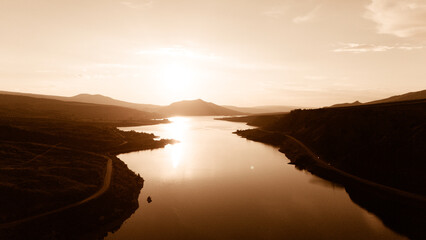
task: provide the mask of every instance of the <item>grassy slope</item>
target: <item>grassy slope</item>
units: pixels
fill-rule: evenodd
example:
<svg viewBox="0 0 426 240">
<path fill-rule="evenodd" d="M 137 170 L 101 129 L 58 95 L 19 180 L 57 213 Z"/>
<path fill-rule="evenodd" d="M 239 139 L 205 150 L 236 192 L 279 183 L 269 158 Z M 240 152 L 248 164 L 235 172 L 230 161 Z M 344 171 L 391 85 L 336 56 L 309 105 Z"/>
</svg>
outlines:
<svg viewBox="0 0 426 240">
<path fill-rule="evenodd" d="M 426 222 L 425 216 L 426 208 L 423 201 L 410 200 L 402 196 L 391 194 L 385 191 L 355 182 L 329 171 L 316 165 L 301 146 L 288 139 L 284 134 L 288 134 L 297 138 L 319 155 L 321 160 L 328 161 L 331 165 L 348 172 L 379 183 L 426 196 L 426 177 L 424 173 L 426 169 L 426 151 L 425 147 L 426 139 L 426 100 L 354 107 L 318 109 L 314 110 L 298 110 L 283 116 L 276 122 L 258 121 L 261 128 L 242 131 L 236 133 L 248 139 L 278 146 L 294 164 L 297 168 L 306 169 L 320 176 L 343 184 L 351 199 L 357 204 L 378 216 L 384 224 L 395 231 L 412 239 L 423 239 L 426 234 L 425 226 Z"/>
<path fill-rule="evenodd" d="M 167 106 L 162 107 L 157 110 L 160 114 L 167 116 L 224 116 L 239 115 L 243 114 L 243 113 L 226 108 L 215 104 L 210 102 L 206 102 L 200 99 L 196 100 L 193 100 L 176 102 L 171 104 Z"/>
<path fill-rule="evenodd" d="M 0 174 L 0 191 L 2 194 L 0 201 L 0 221 L 5 222 L 16 220 L 75 202 L 95 192 L 101 185 L 105 169 L 105 159 L 80 152 L 53 148 L 47 145 L 24 143 L 0 142 L 0 155 L 2 159 Z"/>
<path fill-rule="evenodd" d="M 266 124 L 262 127 L 268 130 L 291 135 L 302 141 L 324 160 L 341 169 L 353 174 L 387 185 L 409 191 L 426 195 L 426 188 L 424 184 L 426 180 L 424 173 L 426 169 L 426 152 L 425 148 L 426 138 L 426 100 L 340 108 L 331 108 L 308 110 L 296 110 L 282 117 L 272 124 Z M 278 145 L 280 144 L 280 136 L 261 136 L 252 129 L 243 134 L 252 139 Z"/>
<path fill-rule="evenodd" d="M 101 153 L 102 154 L 127 152 L 136 150 L 151 149 L 162 147 L 174 141 L 168 140 L 154 140 L 155 136 L 152 134 L 120 131 L 114 127 L 107 125 L 87 123 L 78 123 L 66 121 L 30 121 L 26 120 L 5 124 L 0 122 L 0 147 L 0 156 L 2 160 L 0 166 L 0 191 L 2 195 L 0 211 L 0 221 L 5 222 L 58 207 L 84 198 L 95 192 L 102 182 L 106 162 L 104 158 L 98 157 L 85 153 L 85 151 Z M 15 201 L 18 199 L 26 199 L 30 201 Z"/>
<path fill-rule="evenodd" d="M 151 118 L 155 118 L 157 116 L 149 113 L 133 109 L 115 106 L 62 101 L 50 99 L 36 98 L 23 96 L 5 95 L 0 94 L 0 118 L 27 118 L 54 119 L 58 119 L 75 121 L 98 122 L 113 122 L 117 123 L 136 122 L 139 124 L 146 122 L 150 125 L 152 121 Z"/>
<path fill-rule="evenodd" d="M 95 152 L 103 155 L 120 153 L 138 150 L 159 148 L 174 141 L 168 140 L 155 140 L 153 134 L 120 131 L 115 127 L 129 124 L 129 120 L 139 123 L 149 121 L 144 113 L 134 110 L 111 106 L 89 104 L 71 103 L 46 99 L 39 99 L 17 96 L 8 97 L 6 102 L 0 102 L 0 169 L 0 209 L 0 223 L 8 222 L 54 209 L 85 198 L 98 190 L 103 180 L 106 163 L 104 158 L 99 158 L 85 152 Z M 96 201 L 76 209 L 40 220 L 17 227 L 11 231 L 0 228 L 0 238 L 15 239 L 25 239 L 31 235 L 31 231 L 37 231 L 48 236 L 54 231 L 58 234 L 82 234 L 86 231 L 91 231 L 112 223 L 119 226 L 137 207 L 137 199 L 143 180 L 128 169 L 126 165 L 117 158 L 113 157 L 113 180 L 110 190 Z M 58 224 L 57 229 L 53 230 L 52 224 Z M 76 226 L 82 231 L 75 232 Z M 104 230 L 110 231 L 111 227 Z"/>
<path fill-rule="evenodd" d="M 426 90 L 421 90 L 423 91 L 412 92 L 400 95 L 394 96 L 388 98 L 372 101 L 365 104 L 374 104 L 392 102 L 406 101 L 417 100 L 426 99 Z"/>
<path fill-rule="evenodd" d="M 251 126 L 255 126 L 260 127 L 258 126 L 263 126 L 274 123 L 275 122 L 280 118 L 286 114 L 280 113 L 277 114 L 253 115 L 238 117 L 230 117 L 216 118 L 216 120 L 222 120 L 234 122 L 243 122 L 247 123 L 247 125 Z"/>
</svg>

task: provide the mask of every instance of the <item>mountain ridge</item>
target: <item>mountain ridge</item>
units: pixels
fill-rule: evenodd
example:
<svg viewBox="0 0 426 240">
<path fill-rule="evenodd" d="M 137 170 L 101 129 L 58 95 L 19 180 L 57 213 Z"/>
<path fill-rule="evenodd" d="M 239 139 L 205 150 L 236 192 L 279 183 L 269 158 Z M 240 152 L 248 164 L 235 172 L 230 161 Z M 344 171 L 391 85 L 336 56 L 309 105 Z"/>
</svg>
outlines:
<svg viewBox="0 0 426 240">
<path fill-rule="evenodd" d="M 194 116 L 218 116 L 222 115 L 226 116 L 235 115 L 241 115 L 246 113 L 237 111 L 205 101 L 201 99 L 191 100 L 185 100 L 172 103 L 169 105 L 165 106 L 150 104 L 133 103 L 119 100 L 99 94 L 91 94 L 83 93 L 70 97 L 38 94 L 0 91 L 0 94 L 31 97 L 36 98 L 57 100 L 66 102 L 87 103 L 103 105 L 114 106 L 129 108 L 158 115 L 157 117 L 168 117 L 173 115 Z M 195 110 L 191 113 L 188 109 L 190 104 Z M 206 108 L 203 110 L 201 109 L 202 105 Z M 182 104 L 185 104 L 189 106 L 183 107 Z"/>
<path fill-rule="evenodd" d="M 245 114 L 245 113 L 232 110 L 222 106 L 220 106 L 210 102 L 207 102 L 201 99 L 197 99 L 195 100 L 186 100 L 175 102 L 167 106 L 160 108 L 157 112 L 163 115 L 168 116 L 172 116 L 176 115 L 183 116 L 224 116 L 241 115 Z"/>
<path fill-rule="evenodd" d="M 300 107 L 291 106 L 275 105 L 253 106 L 255 107 L 241 107 L 229 105 L 224 105 L 222 106 L 235 111 L 244 112 L 250 114 L 256 114 L 275 113 L 280 113 L 289 112 Z"/>
<path fill-rule="evenodd" d="M 417 91 L 413 92 L 410 92 L 398 95 L 391 96 L 386 98 L 367 102 L 363 103 L 357 101 L 350 103 L 343 103 L 335 104 L 328 107 L 345 107 L 363 105 L 375 104 L 384 103 L 399 102 L 404 101 L 417 100 L 426 99 L 426 89 L 424 90 Z"/>
<path fill-rule="evenodd" d="M 97 122 L 115 122 L 119 121 L 136 122 L 151 122 L 151 119 L 157 118 L 157 115 L 153 113 L 142 111 L 136 109 L 110 105 L 105 105 L 80 102 L 64 101 L 55 99 L 41 98 L 18 95 L 0 94 L 0 116 L 10 119 L 19 118 L 27 118 L 54 119 L 71 120 Z"/>
<path fill-rule="evenodd" d="M 148 104 L 134 103 L 115 99 L 110 97 L 99 94 L 92 94 L 82 93 L 69 98 L 71 99 L 70 100 L 78 102 L 84 102 L 100 104 L 111 105 L 119 106 L 137 109 L 138 110 L 151 112 L 155 109 L 161 106 L 157 105 L 151 104 Z"/>
</svg>

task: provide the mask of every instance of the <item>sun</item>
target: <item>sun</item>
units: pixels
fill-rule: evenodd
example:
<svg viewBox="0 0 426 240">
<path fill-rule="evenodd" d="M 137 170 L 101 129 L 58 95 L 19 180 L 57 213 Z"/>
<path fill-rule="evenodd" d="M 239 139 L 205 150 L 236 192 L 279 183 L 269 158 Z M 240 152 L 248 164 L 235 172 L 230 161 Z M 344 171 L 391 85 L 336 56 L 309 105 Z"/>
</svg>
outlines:
<svg viewBox="0 0 426 240">
<path fill-rule="evenodd" d="M 161 78 L 163 87 L 171 93 L 175 95 L 185 95 L 189 93 L 193 89 L 194 77 L 194 73 L 193 69 L 189 65 L 182 62 L 173 62 L 164 65 L 161 69 Z"/>
</svg>

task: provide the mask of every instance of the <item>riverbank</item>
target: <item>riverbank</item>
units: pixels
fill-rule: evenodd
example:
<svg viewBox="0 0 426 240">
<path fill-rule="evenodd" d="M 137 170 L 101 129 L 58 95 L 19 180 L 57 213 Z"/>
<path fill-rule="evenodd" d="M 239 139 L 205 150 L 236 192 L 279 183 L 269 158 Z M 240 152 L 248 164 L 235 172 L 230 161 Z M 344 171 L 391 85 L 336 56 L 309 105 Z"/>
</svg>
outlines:
<svg viewBox="0 0 426 240">
<path fill-rule="evenodd" d="M 426 195 L 426 189 L 423 183 L 426 182 L 424 171 L 426 171 L 426 162 L 422 161 L 426 156 L 424 145 L 426 141 L 426 129 L 424 123 L 426 116 L 426 100 L 386 104 L 381 104 L 341 108 L 332 108 L 305 110 L 295 110 L 288 114 L 280 116 L 277 120 L 272 122 L 266 121 L 258 125 L 261 129 L 279 134 L 286 134 L 297 138 L 316 153 L 321 159 L 346 172 L 375 182 L 409 192 Z M 257 133 L 258 137 L 251 133 L 251 138 L 268 143 L 274 143 L 276 136 L 263 137 L 264 133 Z M 279 139 L 275 144 L 281 144 Z"/>
<path fill-rule="evenodd" d="M 300 141 L 290 136 L 280 133 L 267 131 L 259 129 L 252 129 L 248 130 L 233 132 L 236 134 L 247 139 L 272 145 L 278 147 L 280 152 L 284 153 L 290 161 L 297 169 L 308 171 L 315 175 L 333 182 L 343 185 L 351 198 L 354 202 L 381 218 L 385 225 L 404 235 L 408 236 L 412 239 L 422 239 L 426 234 L 424 227 L 426 223 L 424 217 L 426 214 L 426 198 L 425 196 L 404 191 L 373 182 L 345 172 L 327 163 L 314 153 Z"/>
<path fill-rule="evenodd" d="M 102 187 L 106 169 L 106 160 L 103 156 L 112 160 L 112 169 L 111 184 L 106 192 L 100 196 L 83 204 L 18 224 L 0 229 L 1 239 L 53 239 L 57 238 L 102 239 L 107 233 L 116 229 L 138 208 L 138 197 L 143 185 L 143 179 L 128 168 L 116 155 L 120 153 L 150 149 L 160 148 L 175 141 L 165 139 L 155 140 L 156 136 L 151 134 L 119 131 L 114 124 L 94 124 L 66 121 L 30 121 L 26 120 L 0 125 L 3 134 L 0 138 L 2 146 L 1 156 L 3 160 L 0 170 L 0 190 L 2 194 L 0 221 L 6 226 L 10 222 L 51 211 L 80 201 L 94 193 Z"/>
<path fill-rule="evenodd" d="M 296 110 L 280 117 L 276 121 L 259 126 L 260 128 L 241 131 L 235 133 L 248 139 L 276 146 L 284 153 L 298 169 L 304 169 L 318 176 L 344 185 L 348 193 L 353 201 L 379 216 L 386 225 L 397 231 L 414 239 L 422 239 L 426 234 L 422 226 L 426 225 L 424 218 L 426 214 L 425 175 L 426 166 L 424 161 L 426 154 L 424 148 L 426 128 L 424 124 L 426 104 L 426 100 L 343 108 L 336 108 L 305 110 Z"/>
<path fill-rule="evenodd" d="M 341 170 L 324 161 L 301 142 L 293 137 L 285 134 L 270 132 L 259 129 L 252 129 L 254 130 L 237 131 L 236 134 L 247 139 L 270 144 L 279 147 L 279 151 L 285 154 L 290 161 L 290 163 L 295 165 L 299 169 L 308 171 L 323 178 L 343 183 L 355 183 L 363 185 L 385 193 L 400 197 L 402 201 L 409 201 L 423 207 L 426 203 L 426 197 L 422 195 L 411 193 L 367 180 Z M 257 138 L 253 136 L 262 136 L 262 138 Z"/>
</svg>

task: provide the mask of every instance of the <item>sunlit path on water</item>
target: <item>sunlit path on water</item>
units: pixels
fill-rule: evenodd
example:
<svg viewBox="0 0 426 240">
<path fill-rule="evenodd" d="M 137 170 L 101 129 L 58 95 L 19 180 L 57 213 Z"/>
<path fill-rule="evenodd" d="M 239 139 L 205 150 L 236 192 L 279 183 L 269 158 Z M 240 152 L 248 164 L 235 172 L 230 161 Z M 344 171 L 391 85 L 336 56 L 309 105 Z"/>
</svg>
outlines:
<svg viewBox="0 0 426 240">
<path fill-rule="evenodd" d="M 119 156 L 129 167 L 145 179 L 145 185 L 140 195 L 139 202 L 140 206 L 133 216 L 127 220 L 117 232 L 109 235 L 107 239 L 299 239 L 404 239 L 383 225 L 377 217 L 362 209 L 351 201 L 344 189 L 307 173 L 295 169 L 293 165 L 289 165 L 285 155 L 279 152 L 275 148 L 243 139 L 231 133 L 235 130 L 249 128 L 244 124 L 213 120 L 211 117 L 176 117 L 170 119 L 173 123 L 148 126 L 125 128 L 131 130 L 150 132 L 162 138 L 171 138 L 181 141 L 176 144 L 167 146 L 163 149 L 125 154 Z M 150 195 L 153 202 L 148 204 L 146 200 Z"/>
<path fill-rule="evenodd" d="M 184 153 L 185 149 L 186 135 L 190 126 L 190 119 L 182 117 L 176 117 L 168 119 L 173 123 L 164 126 L 165 129 L 169 134 L 168 138 L 172 138 L 181 142 L 180 144 L 168 145 L 165 147 L 165 151 L 169 154 L 169 158 L 171 162 L 174 169 L 176 169 L 183 160 Z"/>
</svg>

